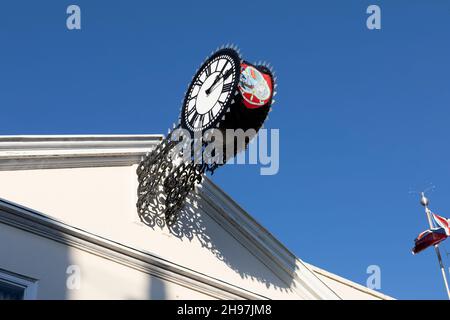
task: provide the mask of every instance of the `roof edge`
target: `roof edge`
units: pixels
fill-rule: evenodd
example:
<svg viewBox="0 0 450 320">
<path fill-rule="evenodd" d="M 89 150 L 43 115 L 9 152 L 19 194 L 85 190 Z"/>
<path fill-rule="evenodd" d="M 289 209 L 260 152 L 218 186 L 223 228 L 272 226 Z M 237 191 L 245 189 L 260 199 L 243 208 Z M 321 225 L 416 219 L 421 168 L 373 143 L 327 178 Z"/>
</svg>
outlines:
<svg viewBox="0 0 450 320">
<path fill-rule="evenodd" d="M 394 298 L 377 291 L 370 289 L 352 281 L 335 274 L 305 262 L 305 263 L 313 272 L 343 284 L 354 289 L 365 293 L 383 300 L 395 300 Z"/>
<path fill-rule="evenodd" d="M 164 135 L 51 135 L 47 136 L 37 135 L 31 135 L 29 136 L 0 136 L 0 171 L 5 170 L 18 170 L 51 169 L 86 167 L 121 166 L 132 165 L 139 162 L 144 155 L 151 150 L 163 139 Z"/>
</svg>

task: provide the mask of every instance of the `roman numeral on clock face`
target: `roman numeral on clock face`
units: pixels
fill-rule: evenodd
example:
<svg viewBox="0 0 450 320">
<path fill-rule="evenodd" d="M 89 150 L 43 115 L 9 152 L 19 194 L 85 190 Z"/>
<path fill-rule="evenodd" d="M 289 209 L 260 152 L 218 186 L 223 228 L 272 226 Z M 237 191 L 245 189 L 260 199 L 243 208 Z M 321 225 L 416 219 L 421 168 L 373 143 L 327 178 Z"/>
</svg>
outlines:
<svg viewBox="0 0 450 320">
<path fill-rule="evenodd" d="M 197 78 L 194 83 L 194 86 L 199 86 L 200 88 L 203 84 L 203 82 L 204 81 L 200 80 L 200 78 Z"/>
<path fill-rule="evenodd" d="M 214 116 L 212 109 L 210 110 L 209 110 L 208 114 L 208 118 L 210 122 L 211 122 Z"/>
<path fill-rule="evenodd" d="M 206 72 L 206 76 L 209 77 L 211 74 L 211 64 L 209 64 L 206 69 L 205 72 Z"/>
<path fill-rule="evenodd" d="M 198 122 L 196 121 L 199 120 L 201 116 L 199 113 L 195 113 L 190 122 L 191 126 L 194 127 L 196 126 L 194 125 Z"/>
<path fill-rule="evenodd" d="M 189 110 L 188 108 L 187 115 L 188 117 L 194 112 L 196 111 L 196 107 L 194 106 L 192 106 Z"/>
<path fill-rule="evenodd" d="M 222 93 L 224 92 L 228 92 L 230 91 L 232 87 L 232 83 L 226 83 L 228 84 L 224 84 L 222 88 Z"/>
</svg>

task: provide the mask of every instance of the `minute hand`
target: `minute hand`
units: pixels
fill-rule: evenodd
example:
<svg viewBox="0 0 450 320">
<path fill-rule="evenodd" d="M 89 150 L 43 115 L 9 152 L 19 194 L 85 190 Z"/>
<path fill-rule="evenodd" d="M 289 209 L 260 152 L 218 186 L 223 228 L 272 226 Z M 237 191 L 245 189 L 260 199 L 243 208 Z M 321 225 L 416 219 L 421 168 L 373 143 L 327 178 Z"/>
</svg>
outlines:
<svg viewBox="0 0 450 320">
<path fill-rule="evenodd" d="M 216 78 L 212 85 L 204 92 L 208 95 L 212 92 L 211 91 L 215 89 L 217 84 L 218 84 L 220 80 L 224 81 L 232 74 L 233 70 L 234 69 L 230 68 L 224 73 L 222 77 L 218 76 Z"/>
</svg>

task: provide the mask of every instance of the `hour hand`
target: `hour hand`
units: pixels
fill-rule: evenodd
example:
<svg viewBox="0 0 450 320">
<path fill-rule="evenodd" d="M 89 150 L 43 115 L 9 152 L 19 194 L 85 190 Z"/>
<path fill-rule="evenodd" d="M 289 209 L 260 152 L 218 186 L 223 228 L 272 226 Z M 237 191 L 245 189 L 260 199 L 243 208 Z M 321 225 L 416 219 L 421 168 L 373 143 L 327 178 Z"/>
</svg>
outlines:
<svg viewBox="0 0 450 320">
<path fill-rule="evenodd" d="M 205 92 L 208 96 L 210 94 L 214 86 L 217 84 L 221 77 L 219 76 L 221 75 L 218 75 L 212 84 Z"/>
<path fill-rule="evenodd" d="M 214 88 L 215 89 L 216 86 L 222 78 L 223 82 L 224 81 L 232 74 L 233 70 L 234 69 L 230 68 L 221 76 L 220 75 L 216 77 L 216 78 L 212 85 L 205 91 L 208 96 Z"/>
</svg>

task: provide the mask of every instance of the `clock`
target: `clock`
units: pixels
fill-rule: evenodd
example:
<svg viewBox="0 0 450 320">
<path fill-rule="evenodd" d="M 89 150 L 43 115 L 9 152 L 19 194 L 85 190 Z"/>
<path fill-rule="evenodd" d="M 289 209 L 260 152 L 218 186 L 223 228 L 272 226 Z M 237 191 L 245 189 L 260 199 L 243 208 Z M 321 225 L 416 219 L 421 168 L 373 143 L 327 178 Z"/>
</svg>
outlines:
<svg viewBox="0 0 450 320">
<path fill-rule="evenodd" d="M 271 107 L 275 86 L 272 71 L 266 66 L 262 64 L 255 64 L 242 60 L 238 52 L 232 48 L 227 47 L 219 50 L 212 54 L 201 66 L 194 76 L 184 97 L 180 117 L 180 123 L 181 127 L 188 130 L 192 135 L 198 132 L 203 133 L 209 129 L 216 129 L 222 132 L 221 137 L 216 137 L 214 142 L 222 145 L 224 150 L 234 150 L 234 152 L 224 152 L 224 158 L 221 163 L 212 166 L 213 170 L 244 149 L 262 126 L 267 117 Z M 226 134 L 227 129 L 237 130 L 241 129 L 246 132 L 249 128 L 254 130 L 247 134 L 245 143 L 239 146 L 234 139 L 227 139 Z"/>
<path fill-rule="evenodd" d="M 238 85 L 240 80 L 241 66 L 241 60 L 239 54 L 234 50 L 230 48 L 225 48 L 217 51 L 204 62 L 193 78 L 189 86 L 183 102 L 180 118 L 181 126 L 193 133 L 198 132 L 202 132 L 210 128 L 219 127 L 219 123 L 234 102 L 234 97 L 238 92 Z"/>
<path fill-rule="evenodd" d="M 207 172 L 212 173 L 238 153 L 244 150 L 263 125 L 273 104 L 276 86 L 272 69 L 262 63 L 252 64 L 242 59 L 234 46 L 219 49 L 206 59 L 194 76 L 183 99 L 179 121 L 168 134 L 139 164 L 137 172 L 139 182 L 137 208 L 143 222 L 151 226 L 165 224 L 160 215 L 164 212 L 166 224 L 171 225 L 175 222 L 188 194 Z M 222 133 L 214 136 L 214 141 L 201 138 L 201 149 L 191 148 L 190 161 L 186 161 L 182 152 L 175 152 L 178 142 L 175 133 L 178 128 L 187 129 L 194 137 L 189 143 L 194 145 L 196 132 L 202 134 L 210 129 L 214 129 L 213 133 Z M 206 150 L 212 142 L 223 149 L 223 158 L 213 157 L 212 161 L 197 161 L 195 152 Z M 228 129 L 245 132 L 245 142 L 235 136 L 226 134 Z"/>
</svg>

